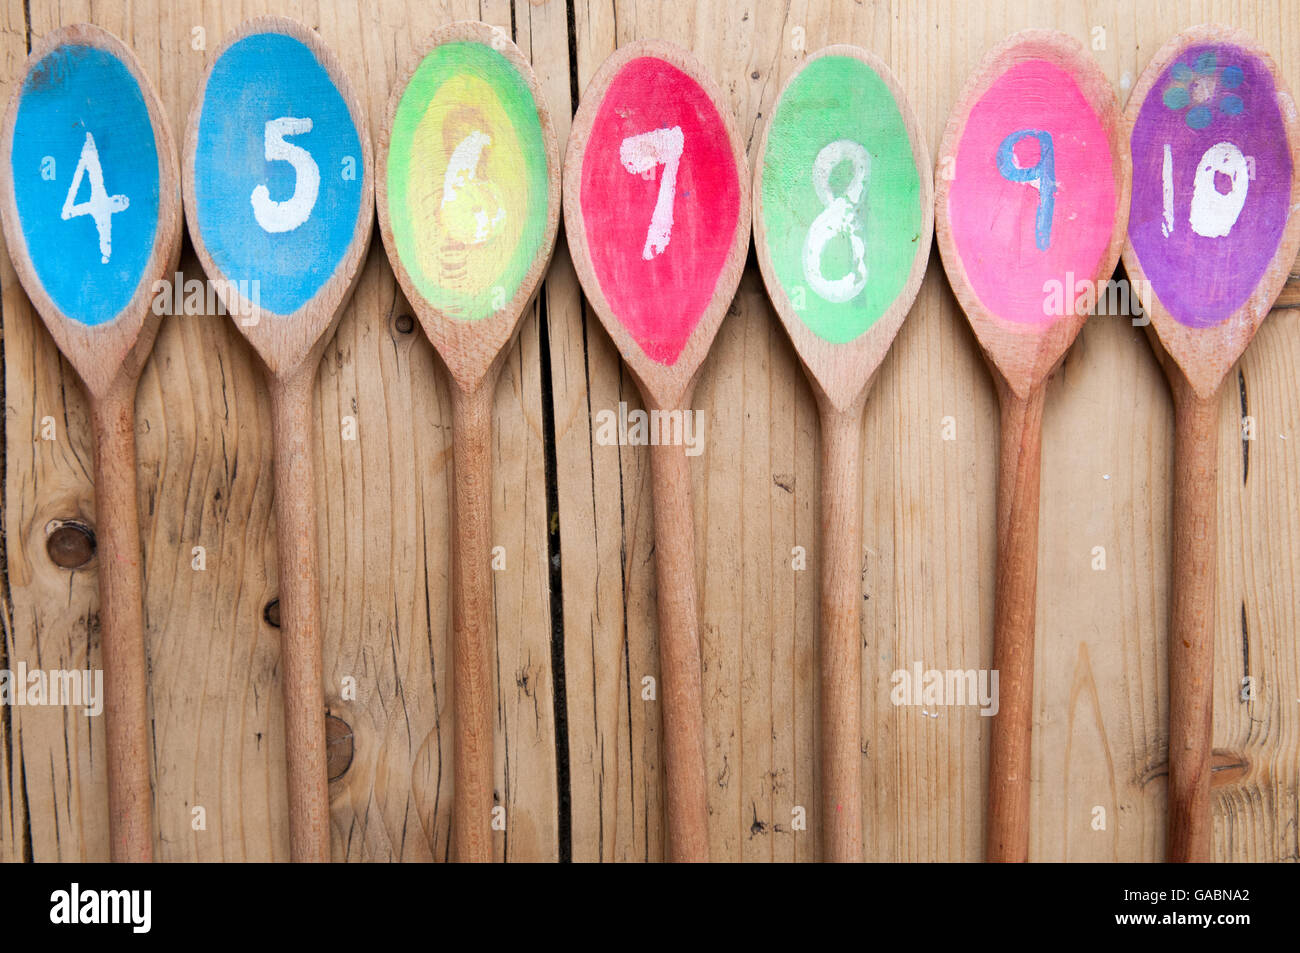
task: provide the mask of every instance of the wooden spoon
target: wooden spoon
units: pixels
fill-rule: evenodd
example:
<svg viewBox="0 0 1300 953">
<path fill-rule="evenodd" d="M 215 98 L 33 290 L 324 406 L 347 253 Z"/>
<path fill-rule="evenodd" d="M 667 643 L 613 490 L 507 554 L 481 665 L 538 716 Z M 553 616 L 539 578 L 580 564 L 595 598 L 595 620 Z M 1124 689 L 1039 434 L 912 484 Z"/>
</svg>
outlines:
<svg viewBox="0 0 1300 953">
<path fill-rule="evenodd" d="M 916 296 L 928 262 L 933 226 L 933 186 L 930 155 L 907 98 L 882 60 L 857 47 L 837 44 L 812 55 L 786 82 L 762 138 L 754 171 L 753 222 L 759 264 L 772 301 L 794 344 L 818 400 L 822 430 L 821 515 L 821 712 L 823 857 L 835 862 L 862 861 L 860 700 L 862 637 L 860 626 L 862 535 L 860 465 L 862 412 L 873 377 Z"/>
<path fill-rule="evenodd" d="M 318 362 L 350 296 L 368 248 L 373 221 L 372 160 L 366 115 L 339 62 L 314 31 L 286 17 L 264 17 L 245 21 L 222 44 L 203 79 L 188 119 L 183 178 L 190 236 L 201 263 L 238 328 L 266 365 L 273 417 L 274 469 L 291 853 L 292 861 L 329 861 L 330 843 L 317 546 L 312 447 L 312 394 Z"/>
<path fill-rule="evenodd" d="M 390 98 L 379 144 L 378 204 L 381 235 L 399 282 L 451 377 L 454 477 L 452 507 L 455 532 L 452 555 L 453 691 L 455 709 L 453 838 L 456 861 L 492 861 L 492 814 L 494 799 L 492 648 L 494 630 L 491 561 L 491 445 L 493 400 L 500 372 L 524 313 L 535 295 L 552 253 L 560 214 L 560 160 L 558 143 L 540 86 L 524 54 L 497 28 L 467 20 L 438 30 L 423 44 L 413 64 Z"/>
<path fill-rule="evenodd" d="M 1245 350 L 1282 287 L 1300 248 L 1300 217 L 1294 213 L 1300 189 L 1300 125 L 1293 100 L 1269 55 L 1244 33 L 1221 26 L 1199 26 L 1178 35 L 1157 52 L 1135 86 L 1127 106 L 1134 170 L 1133 202 L 1124 263 L 1149 319 L 1148 335 L 1169 380 L 1175 408 L 1172 590 L 1169 639 L 1169 687 L 1170 691 L 1168 857 L 1172 861 L 1209 861 L 1212 830 L 1210 787 L 1212 728 L 1219 392 L 1224 378 Z"/>
<path fill-rule="evenodd" d="M 1123 242 L 1129 207 L 1130 165 L 1122 116 L 1111 84 L 1077 41 L 1059 32 L 1032 30 L 1015 34 L 988 54 L 967 83 L 949 119 L 939 153 L 936 204 L 937 235 L 944 267 L 995 378 L 1001 411 L 997 516 L 998 551 L 993 668 L 1000 673 L 1000 706 L 992 728 L 987 858 L 992 861 L 1027 861 L 1028 855 L 1041 424 L 1046 385 L 1115 269 Z"/>
<path fill-rule="evenodd" d="M 134 435 L 136 386 L 161 321 L 161 311 L 151 308 L 156 282 L 170 280 L 180 255 L 181 215 L 178 167 L 171 133 L 158 96 L 134 54 L 119 38 L 97 27 L 79 23 L 46 36 L 29 55 L 25 77 L 10 99 L 0 136 L 0 217 L 17 275 L 58 346 L 83 380 L 89 397 L 93 430 L 102 660 L 105 688 L 110 851 L 113 862 L 150 862 L 153 843 L 149 757 L 150 747 Z"/>
<path fill-rule="evenodd" d="M 738 286 L 750 236 L 750 184 L 743 145 L 720 91 L 691 54 L 658 40 L 623 45 L 604 62 L 588 86 L 574 119 L 564 170 L 566 231 L 577 274 L 590 302 L 631 370 L 660 439 L 650 449 L 663 707 L 665 782 L 671 861 L 706 861 L 709 857 L 701 680 L 690 476 L 681 436 L 700 368 Z"/>
</svg>

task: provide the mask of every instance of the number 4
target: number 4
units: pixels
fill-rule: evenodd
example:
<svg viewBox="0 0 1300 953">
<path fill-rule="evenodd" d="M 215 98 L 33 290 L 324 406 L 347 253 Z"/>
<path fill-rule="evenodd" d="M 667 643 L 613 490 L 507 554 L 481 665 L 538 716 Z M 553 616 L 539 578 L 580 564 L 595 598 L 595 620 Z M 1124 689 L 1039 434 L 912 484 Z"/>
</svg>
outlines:
<svg viewBox="0 0 1300 953">
<path fill-rule="evenodd" d="M 684 146 L 684 135 L 679 125 L 669 128 L 663 128 L 623 139 L 620 148 L 620 161 L 629 173 L 641 175 L 648 178 L 658 164 L 665 166 L 641 258 L 648 261 L 665 250 L 671 237 L 675 196 L 675 181 Z"/>
<path fill-rule="evenodd" d="M 102 263 L 108 263 L 111 256 L 111 216 L 128 208 L 130 199 L 124 194 L 110 195 L 106 192 L 103 173 L 96 145 L 92 135 L 87 132 L 78 163 L 61 211 L 61 218 L 66 221 L 78 216 L 87 215 L 91 216 L 97 228 Z M 90 197 L 84 202 L 76 204 L 75 199 L 83 178 L 88 175 L 90 183 Z"/>
</svg>

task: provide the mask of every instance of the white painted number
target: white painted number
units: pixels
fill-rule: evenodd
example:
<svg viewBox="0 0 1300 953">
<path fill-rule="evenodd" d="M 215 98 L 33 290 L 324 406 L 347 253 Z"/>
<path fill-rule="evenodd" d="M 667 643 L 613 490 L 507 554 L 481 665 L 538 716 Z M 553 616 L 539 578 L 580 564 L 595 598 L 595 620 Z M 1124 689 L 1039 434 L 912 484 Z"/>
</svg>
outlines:
<svg viewBox="0 0 1300 953">
<path fill-rule="evenodd" d="M 1173 159 L 1171 146 L 1169 143 L 1165 143 L 1163 149 L 1162 172 L 1162 234 L 1166 237 L 1173 233 L 1174 227 Z"/>
<path fill-rule="evenodd" d="M 857 226 L 857 212 L 864 198 L 870 173 L 870 155 L 861 144 L 843 138 L 830 143 L 821 149 L 814 162 L 812 172 L 814 190 L 825 207 L 810 226 L 803 248 L 803 267 L 806 280 L 820 297 L 831 303 L 847 303 L 863 291 L 867 282 L 868 271 L 865 259 L 865 244 Z M 827 279 L 822 270 L 822 256 L 827 246 L 838 234 L 848 238 L 852 255 L 852 266 L 849 272 L 836 279 Z M 832 173 L 844 161 L 852 165 L 851 177 L 842 195 L 832 196 L 830 181 Z"/>
<path fill-rule="evenodd" d="M 1228 235 L 1243 209 L 1249 185 L 1248 165 L 1240 149 L 1232 143 L 1220 142 L 1206 151 L 1197 167 L 1189 220 L 1194 232 L 1205 237 L 1222 237 Z M 1220 173 L 1230 180 L 1229 192 L 1221 195 L 1214 181 Z"/>
<path fill-rule="evenodd" d="M 491 138 L 483 131 L 475 131 L 460 142 L 452 152 L 444 176 L 441 209 L 449 212 L 458 205 L 468 203 L 473 231 L 469 233 L 469 225 L 464 230 L 467 234 L 455 236 L 469 244 L 480 244 L 488 240 L 505 220 L 506 210 L 497 201 L 493 190 L 481 188 L 477 178 L 477 169 L 483 150 L 491 144 Z M 495 204 L 495 211 L 490 213 L 488 204 Z"/>
<path fill-rule="evenodd" d="M 651 179 L 658 164 L 665 166 L 642 254 L 643 259 L 648 261 L 665 250 L 671 237 L 675 196 L 675 181 L 684 146 L 684 135 L 679 125 L 669 128 L 664 128 L 623 139 L 620 148 L 620 160 L 627 171 Z"/>
<path fill-rule="evenodd" d="M 258 185 L 251 194 L 251 202 L 257 223 L 268 233 L 280 233 L 294 230 L 307 221 L 315 205 L 319 193 L 320 175 L 318 165 L 306 150 L 285 141 L 285 137 L 304 134 L 312 131 L 313 123 L 310 118 L 281 117 L 267 122 L 265 126 L 265 158 L 269 161 L 281 160 L 290 163 L 296 173 L 294 193 L 284 202 L 273 201 L 266 185 Z"/>
<path fill-rule="evenodd" d="M 1193 182 L 1193 191 L 1188 222 L 1194 232 L 1203 237 L 1214 238 L 1227 236 L 1241 215 L 1253 175 L 1253 159 L 1245 157 L 1237 146 L 1228 142 L 1220 142 L 1207 149 L 1198 162 Z M 1173 160 L 1171 146 L 1165 143 L 1162 167 L 1162 187 L 1163 209 L 1162 232 L 1166 238 L 1174 232 L 1173 184 Z M 1218 175 L 1226 176 L 1230 187 L 1226 193 L 1220 192 L 1215 181 Z"/>
<path fill-rule="evenodd" d="M 109 195 L 105 189 L 103 172 L 93 136 L 87 132 L 78 163 L 61 211 L 61 218 L 66 221 L 78 216 L 91 215 L 97 229 L 102 263 L 108 263 L 111 256 L 111 215 L 128 209 L 129 199 L 125 194 Z M 90 196 L 85 202 L 75 203 L 76 196 L 84 176 L 89 176 Z"/>
</svg>

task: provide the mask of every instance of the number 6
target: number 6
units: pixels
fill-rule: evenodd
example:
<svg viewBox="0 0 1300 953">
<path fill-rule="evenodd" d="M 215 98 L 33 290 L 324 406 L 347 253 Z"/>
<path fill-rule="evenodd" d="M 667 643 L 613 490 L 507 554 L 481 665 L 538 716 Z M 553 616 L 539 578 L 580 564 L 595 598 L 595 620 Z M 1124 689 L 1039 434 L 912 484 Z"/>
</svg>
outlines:
<svg viewBox="0 0 1300 953">
<path fill-rule="evenodd" d="M 269 161 L 287 161 L 295 170 L 295 188 L 291 197 L 283 202 L 272 201 L 267 185 L 258 185 L 251 194 L 251 202 L 257 223 L 268 233 L 280 233 L 294 230 L 309 218 L 318 197 L 320 175 L 317 163 L 305 149 L 285 141 L 285 137 L 308 133 L 314 125 L 310 118 L 281 117 L 267 122 L 265 126 L 265 158 Z"/>
</svg>

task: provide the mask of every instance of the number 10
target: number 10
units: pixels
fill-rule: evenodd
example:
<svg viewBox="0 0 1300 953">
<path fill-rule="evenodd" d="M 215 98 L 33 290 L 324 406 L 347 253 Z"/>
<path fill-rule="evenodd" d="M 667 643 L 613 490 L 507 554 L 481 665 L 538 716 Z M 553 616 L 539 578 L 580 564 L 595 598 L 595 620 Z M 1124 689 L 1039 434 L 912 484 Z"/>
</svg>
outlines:
<svg viewBox="0 0 1300 953">
<path fill-rule="evenodd" d="M 1235 144 L 1224 141 L 1211 146 L 1200 158 L 1195 174 L 1188 222 L 1194 232 L 1203 237 L 1214 238 L 1227 236 L 1239 218 L 1244 206 L 1253 172 L 1252 163 Z M 1163 149 L 1162 176 L 1162 235 L 1167 238 L 1175 231 L 1173 170 L 1173 155 L 1171 145 L 1165 142 Z M 1220 193 L 1214 182 L 1219 174 L 1229 178 L 1230 186 L 1228 193 Z"/>
</svg>

